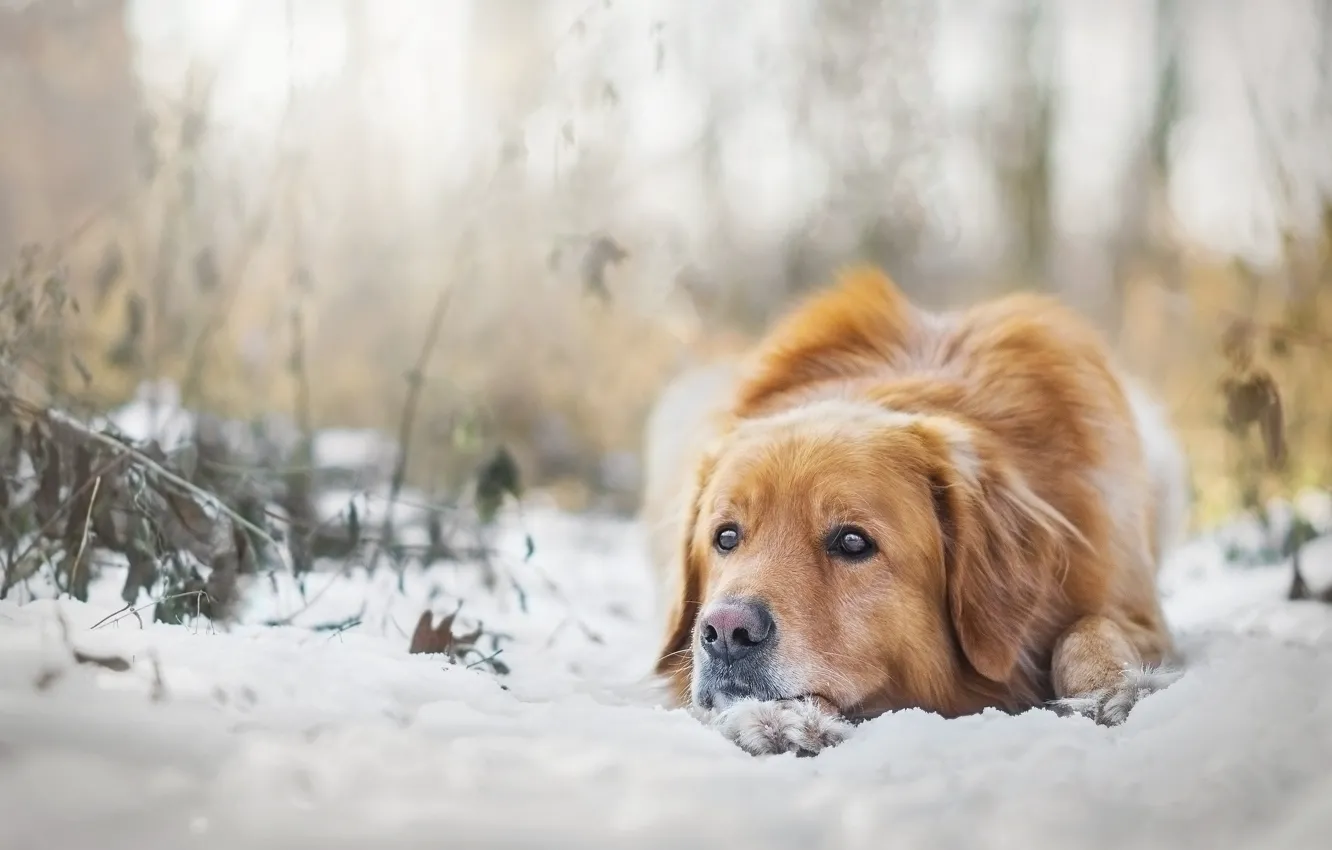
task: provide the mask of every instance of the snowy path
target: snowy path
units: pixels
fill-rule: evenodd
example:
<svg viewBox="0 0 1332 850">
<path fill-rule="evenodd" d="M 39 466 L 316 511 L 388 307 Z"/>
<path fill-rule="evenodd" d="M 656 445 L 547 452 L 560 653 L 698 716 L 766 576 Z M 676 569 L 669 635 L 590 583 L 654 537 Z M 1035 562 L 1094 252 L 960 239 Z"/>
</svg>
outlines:
<svg viewBox="0 0 1332 850">
<path fill-rule="evenodd" d="M 642 847 L 810 848 L 996 847 L 1326 848 L 1332 831 L 1332 607 L 1284 601 L 1288 569 L 1224 567 L 1217 543 L 1195 542 L 1172 562 L 1162 584 L 1193 665 L 1181 682 L 1139 704 L 1126 726 L 1113 730 L 1043 711 L 946 721 L 912 710 L 864 723 L 848 743 L 815 759 L 749 758 L 681 713 L 654 709 L 637 685 L 656 638 L 643 624 L 651 603 L 634 525 L 538 515 L 527 522 L 538 548 L 528 564 L 515 538 L 508 566 L 529 597 L 525 614 L 508 591 L 487 607 L 469 579 L 447 569 L 408 576 L 403 594 L 391 576 L 341 578 L 289 627 L 240 626 L 228 632 L 137 623 L 133 617 L 90 628 L 118 608 L 113 577 L 89 604 L 0 602 L 0 846 L 6 850 L 155 848 Z M 514 672 L 503 679 L 406 653 L 407 634 L 425 604 L 448 613 L 459 598 L 490 627 L 514 635 L 501 656 Z M 292 587 L 255 593 L 247 622 L 290 613 L 302 606 Z M 61 621 L 77 651 L 130 659 L 126 673 L 73 663 Z M 1332 544 L 1313 544 L 1307 557 L 1310 579 L 1332 580 Z M 335 634 L 306 628 L 361 613 L 360 625 Z"/>
</svg>

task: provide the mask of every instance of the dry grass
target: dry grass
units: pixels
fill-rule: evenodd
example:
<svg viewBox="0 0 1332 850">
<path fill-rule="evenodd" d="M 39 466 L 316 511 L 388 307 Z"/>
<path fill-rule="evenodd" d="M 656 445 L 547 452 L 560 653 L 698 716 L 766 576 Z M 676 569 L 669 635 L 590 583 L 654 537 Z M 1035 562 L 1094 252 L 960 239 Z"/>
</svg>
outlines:
<svg viewBox="0 0 1332 850">
<path fill-rule="evenodd" d="M 1148 381 L 1166 401 L 1193 463 L 1197 503 L 1196 522 L 1206 525 L 1231 512 L 1308 487 L 1326 487 L 1332 484 L 1332 396 L 1322 388 L 1332 373 L 1332 336 L 1322 329 L 1332 328 L 1332 276 L 1324 263 L 1295 263 L 1294 270 L 1266 279 L 1240 266 L 1194 259 L 1186 263 L 1180 286 L 1171 290 L 1147 275 L 1129 285 L 1121 352 L 1129 366 Z M 1238 435 L 1228 424 L 1226 381 L 1235 377 L 1235 369 L 1225 350 L 1227 339 L 1240 326 L 1251 336 L 1253 368 L 1269 373 L 1280 393 L 1284 421 L 1282 430 L 1287 448 L 1285 462 L 1274 472 L 1263 459 L 1266 450 L 1256 429 Z"/>
<path fill-rule="evenodd" d="M 670 323 L 612 300 L 608 303 L 582 292 L 577 279 L 556 277 L 535 265 L 511 276 L 442 277 L 428 286 L 387 282 L 381 292 L 315 292 L 302 305 L 312 424 L 373 427 L 396 431 L 407 383 L 427 331 L 426 314 L 440 289 L 454 290 L 438 341 L 425 363 L 415 462 L 409 473 L 414 485 L 445 487 L 496 444 L 509 445 L 532 478 L 565 489 L 573 505 L 587 500 L 587 485 L 606 453 L 638 451 L 638 431 L 656 388 L 685 358 L 702 354 L 713 345 L 683 336 Z M 275 412 L 293 416 L 299 373 L 290 368 L 291 327 L 284 317 L 293 307 L 274 295 L 281 277 L 255 274 L 231 304 L 203 359 L 198 395 L 188 401 L 223 415 L 248 418 Z M 132 329 L 127 307 L 134 295 L 127 290 L 124 298 L 106 300 L 106 309 L 75 318 L 69 336 L 91 379 L 85 383 L 72 365 L 64 371 L 65 387 L 97 407 L 124 401 L 149 374 L 177 381 L 186 379 L 191 348 L 173 345 L 137 356 L 128 367 L 113 356 Z M 205 295 L 181 311 L 190 326 L 221 306 Z M 151 346 L 155 331 L 150 318 L 141 337 L 144 349 Z"/>
<path fill-rule="evenodd" d="M 439 286 L 457 287 L 437 348 L 427 362 L 413 484 L 446 489 L 498 443 L 511 447 L 529 480 L 557 492 L 568 507 L 584 507 L 603 484 L 599 465 L 610 452 L 636 453 L 642 422 L 660 384 L 685 363 L 735 351 L 748 339 L 743 322 L 712 315 L 703 331 L 682 306 L 654 315 L 621 296 L 642 287 L 631 260 L 609 275 L 610 302 L 585 291 L 576 276 L 551 272 L 535 262 L 472 276 L 370 293 L 316 293 L 304 302 L 313 423 L 396 428 L 408 373 L 425 332 L 425 314 Z M 1193 460 L 1200 522 L 1207 523 L 1238 507 L 1303 486 L 1328 484 L 1332 472 L 1332 396 L 1322 391 L 1329 351 L 1319 328 L 1330 327 L 1329 285 L 1315 277 L 1302 299 L 1289 297 L 1283 280 L 1265 280 L 1233 265 L 1192 257 L 1172 287 L 1151 273 L 1139 274 L 1126 284 L 1120 349 L 1125 362 L 1164 398 Z M 293 410 L 296 375 L 283 364 L 290 340 L 277 278 L 256 275 L 235 298 L 205 360 L 202 404 L 218 412 L 245 417 Z M 1250 468 L 1248 442 L 1228 430 L 1222 383 L 1229 367 L 1222 349 L 1224 333 L 1238 317 L 1253 320 L 1256 364 L 1271 373 L 1283 396 L 1289 461 L 1279 474 Z M 126 337 L 124 300 L 103 311 L 85 311 L 69 346 L 87 366 L 98 405 L 125 398 L 143 374 L 119 366 L 107 356 Z M 190 351 L 167 351 L 156 356 L 160 376 L 182 378 Z M 246 342 L 266 333 L 266 355 L 246 351 Z M 210 310 L 210 299 L 202 297 L 186 312 Z M 68 386 L 83 383 L 71 366 Z"/>
</svg>

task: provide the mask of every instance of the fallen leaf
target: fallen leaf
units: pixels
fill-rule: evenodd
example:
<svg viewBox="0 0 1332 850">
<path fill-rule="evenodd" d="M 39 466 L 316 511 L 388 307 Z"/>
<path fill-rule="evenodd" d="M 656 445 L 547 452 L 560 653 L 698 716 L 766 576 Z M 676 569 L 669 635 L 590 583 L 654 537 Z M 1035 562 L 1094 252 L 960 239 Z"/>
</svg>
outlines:
<svg viewBox="0 0 1332 850">
<path fill-rule="evenodd" d="M 427 610 L 420 617 L 411 639 L 408 650 L 409 654 L 452 654 L 455 640 L 452 631 L 452 624 L 456 614 L 446 615 L 438 626 L 433 626 L 433 614 Z"/>
<path fill-rule="evenodd" d="M 471 654 L 482 657 L 467 666 L 470 668 L 486 664 L 497 674 L 504 675 L 509 672 L 509 667 L 496 659 L 500 651 L 498 647 L 489 655 L 485 655 L 476 645 L 486 634 L 483 624 L 479 623 L 472 631 L 461 635 L 454 634 L 452 628 L 461 606 L 451 614 L 444 616 L 438 625 L 433 625 L 433 615 L 427 610 L 420 616 L 409 645 L 408 654 L 443 654 L 452 662 L 457 663 Z"/>
</svg>

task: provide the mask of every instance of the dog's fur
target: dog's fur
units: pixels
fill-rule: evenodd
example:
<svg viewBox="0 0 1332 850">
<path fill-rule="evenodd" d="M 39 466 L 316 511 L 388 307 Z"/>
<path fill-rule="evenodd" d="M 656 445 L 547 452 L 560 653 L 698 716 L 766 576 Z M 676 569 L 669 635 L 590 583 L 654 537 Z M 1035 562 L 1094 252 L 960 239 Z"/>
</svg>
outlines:
<svg viewBox="0 0 1332 850">
<path fill-rule="evenodd" d="M 662 397 L 649 425 L 644 516 L 663 591 L 664 636 L 657 667 L 680 703 L 691 703 L 750 752 L 815 751 L 840 739 L 846 721 L 911 706 L 954 717 L 992 707 L 1014 712 L 1048 703 L 1113 724 L 1122 721 L 1138 697 L 1168 683 L 1170 675 L 1152 670 L 1173 655 L 1155 584 L 1158 561 L 1181 532 L 1188 506 L 1184 460 L 1159 409 L 1117 371 L 1100 336 L 1076 315 L 1043 296 L 1015 295 L 956 314 L 933 314 L 914 308 L 881 271 L 859 267 L 801 306 L 771 331 L 744 365 L 714 367 L 682 376 Z M 748 683 L 729 707 L 700 694 L 698 667 L 704 660 L 695 627 L 701 611 L 718 599 L 758 599 L 772 612 L 777 640 L 762 683 Z M 831 528 L 851 524 L 867 532 L 878 546 L 872 559 L 846 564 L 822 545 Z M 713 547 L 714 530 L 724 522 L 743 528 L 741 546 L 724 554 Z"/>
</svg>

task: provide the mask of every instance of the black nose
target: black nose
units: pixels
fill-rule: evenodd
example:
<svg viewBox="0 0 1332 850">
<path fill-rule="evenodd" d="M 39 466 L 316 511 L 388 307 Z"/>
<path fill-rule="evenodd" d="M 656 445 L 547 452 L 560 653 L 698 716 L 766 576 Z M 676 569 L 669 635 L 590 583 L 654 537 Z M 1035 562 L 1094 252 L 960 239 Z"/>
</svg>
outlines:
<svg viewBox="0 0 1332 850">
<path fill-rule="evenodd" d="M 754 600 L 738 599 L 724 599 L 711 606 L 701 618 L 701 637 L 704 650 L 711 657 L 724 663 L 733 662 L 751 654 L 769 640 L 775 630 L 773 618 L 765 605 Z"/>
</svg>

